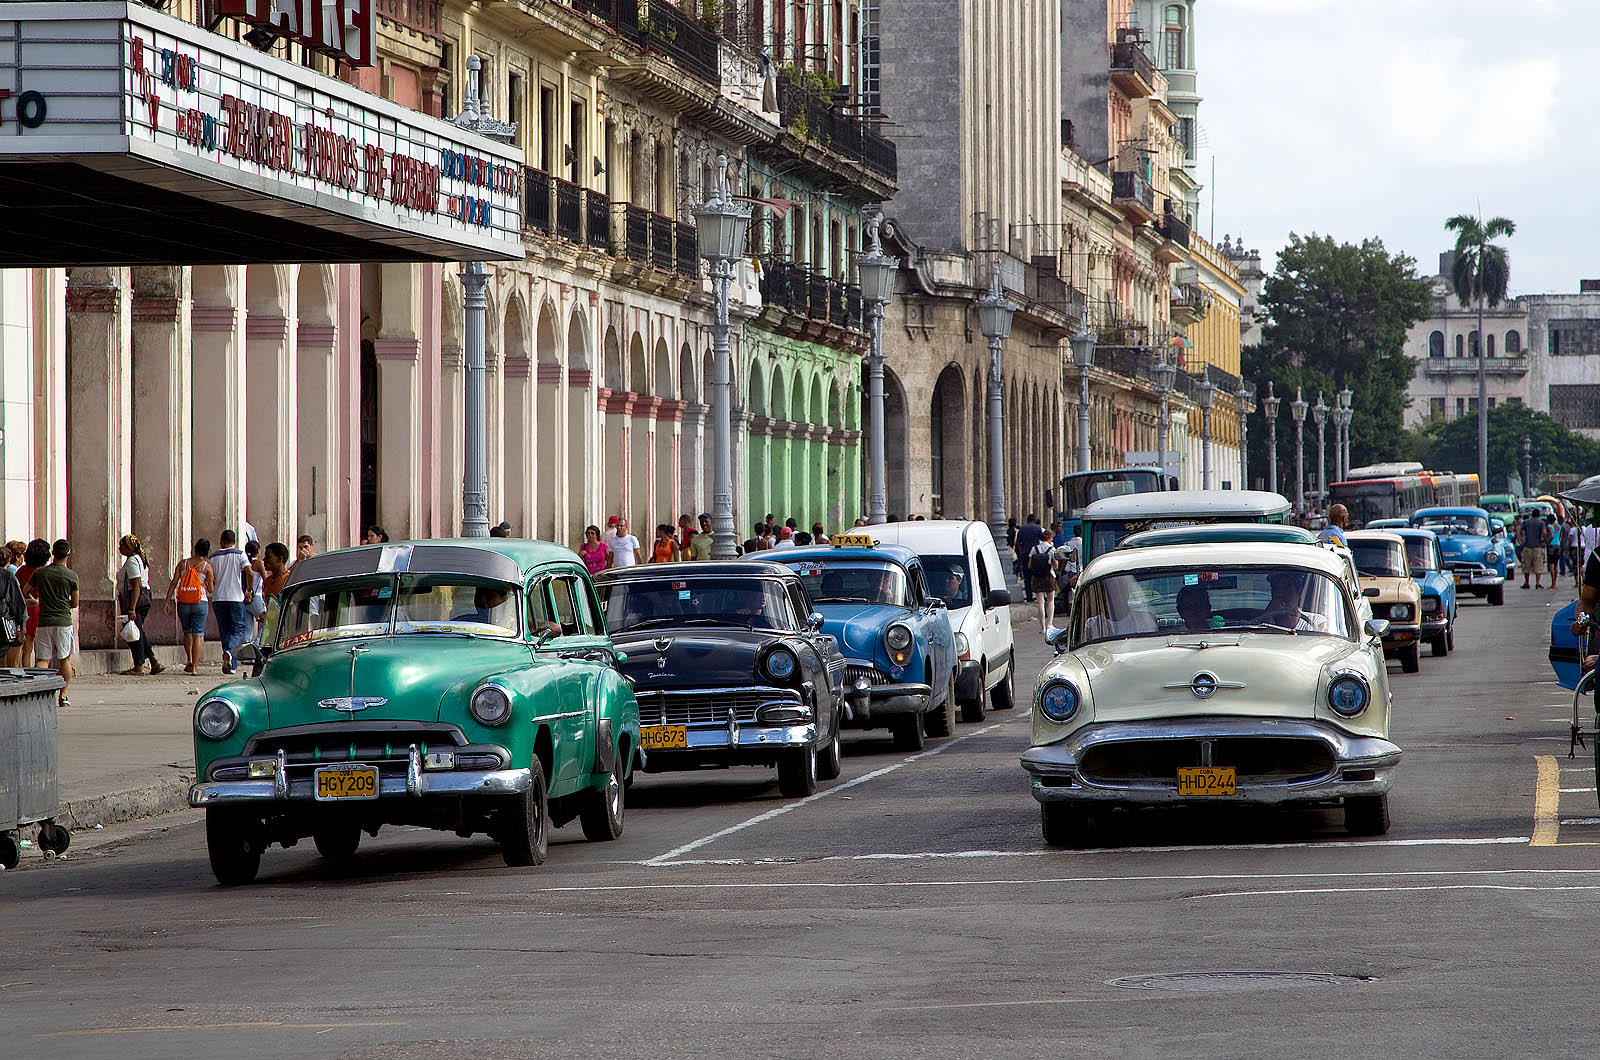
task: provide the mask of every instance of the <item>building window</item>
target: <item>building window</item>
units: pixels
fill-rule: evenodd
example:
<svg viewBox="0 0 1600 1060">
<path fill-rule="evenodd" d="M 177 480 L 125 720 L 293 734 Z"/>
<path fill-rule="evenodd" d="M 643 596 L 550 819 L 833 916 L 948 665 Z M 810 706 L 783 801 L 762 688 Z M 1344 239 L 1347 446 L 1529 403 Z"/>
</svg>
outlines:
<svg viewBox="0 0 1600 1060">
<path fill-rule="evenodd" d="M 1429 337 L 1429 358 L 1443 358 L 1445 355 L 1445 339 L 1442 331 L 1434 330 Z"/>
<path fill-rule="evenodd" d="M 1492 358 L 1496 356 L 1495 337 L 1493 333 L 1486 333 L 1486 356 Z"/>
<path fill-rule="evenodd" d="M 1466 407 L 1465 398 L 1461 397 L 1456 397 L 1456 408 L 1455 414 L 1458 419 L 1466 413 Z"/>
<path fill-rule="evenodd" d="M 1196 156 L 1195 135 L 1195 119 L 1191 117 L 1180 117 L 1178 121 L 1178 136 L 1183 148 L 1186 160 L 1194 160 Z"/>
<path fill-rule="evenodd" d="M 1481 357 L 1479 337 L 1479 333 L 1475 330 L 1468 332 L 1468 338 L 1469 356 L 1474 358 Z"/>
<path fill-rule="evenodd" d="M 1467 402 L 1467 412 L 1470 414 L 1476 414 L 1478 410 L 1478 399 L 1475 397 L 1470 397 Z"/>
<path fill-rule="evenodd" d="M 1600 320 L 1567 319 L 1551 321 L 1549 327 L 1549 351 L 1551 355 L 1586 355 L 1600 353 Z"/>
<path fill-rule="evenodd" d="M 1523 405 L 1523 399 L 1519 396 L 1508 396 L 1505 400 L 1505 404 L 1512 405 Z"/>
<path fill-rule="evenodd" d="M 1431 420 L 1441 420 L 1444 418 L 1445 410 L 1444 398 L 1440 397 L 1429 398 L 1428 415 Z"/>
<path fill-rule="evenodd" d="M 1487 398 L 1487 405 L 1488 409 L 1493 410 L 1496 406 L 1496 397 L 1491 396 Z"/>
<path fill-rule="evenodd" d="M 1600 428 L 1600 384 L 1575 384 L 1571 385 L 1553 385 L 1549 387 L 1549 406 L 1551 416 L 1569 428 L 1576 429 L 1589 429 Z"/>
<path fill-rule="evenodd" d="M 1458 358 L 1464 358 L 1464 337 L 1459 334 L 1455 338 L 1455 356 Z"/>
<path fill-rule="evenodd" d="M 581 185 L 585 183 L 583 161 L 586 153 L 585 102 L 575 98 L 570 105 L 570 156 L 569 179 L 571 183 Z"/>
<path fill-rule="evenodd" d="M 519 126 L 519 135 L 522 135 L 521 125 L 522 119 L 522 96 L 523 80 L 520 74 L 510 73 L 507 80 L 507 102 L 506 121 Z"/>
<path fill-rule="evenodd" d="M 1168 6 L 1166 10 L 1164 38 L 1164 70 L 1185 70 L 1183 11 L 1179 6 Z"/>
<path fill-rule="evenodd" d="M 1519 331 L 1514 329 L 1507 331 L 1505 339 L 1505 352 L 1508 356 L 1522 353 L 1521 337 Z"/>
<path fill-rule="evenodd" d="M 870 117 L 880 111 L 880 60 L 878 3 L 873 0 L 862 5 L 861 14 L 860 59 L 861 69 L 859 97 L 863 105 L 863 114 Z"/>
<path fill-rule="evenodd" d="M 540 141 L 538 146 L 539 168 L 547 174 L 554 172 L 554 148 L 557 137 L 556 132 L 556 91 L 553 86 L 542 85 L 540 91 Z"/>
</svg>

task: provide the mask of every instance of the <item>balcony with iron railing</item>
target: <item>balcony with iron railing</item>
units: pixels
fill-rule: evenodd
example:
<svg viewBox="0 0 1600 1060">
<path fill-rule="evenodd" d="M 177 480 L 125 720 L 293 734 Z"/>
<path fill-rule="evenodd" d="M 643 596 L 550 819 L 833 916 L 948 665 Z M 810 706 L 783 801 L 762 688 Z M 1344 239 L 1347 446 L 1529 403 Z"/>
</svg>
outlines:
<svg viewBox="0 0 1600 1060">
<path fill-rule="evenodd" d="M 1152 222 L 1156 219 L 1153 190 L 1144 175 L 1132 170 L 1117 170 L 1112 173 L 1113 188 L 1112 193 L 1113 204 L 1136 224 Z"/>
<path fill-rule="evenodd" d="M 712 86 L 720 86 L 718 36 L 665 0 L 648 0 L 636 21 L 637 41 L 648 50 L 665 55 L 679 67 Z"/>
<path fill-rule="evenodd" d="M 1169 304 L 1169 315 L 1174 324 L 1183 327 L 1198 323 L 1204 319 L 1212 305 L 1212 297 L 1209 291 L 1197 283 L 1179 283 L 1172 285 Z"/>
<path fill-rule="evenodd" d="M 694 225 L 668 218 L 631 203 L 614 203 L 604 193 L 586 188 L 527 167 L 524 182 L 524 227 L 577 245 L 584 245 L 606 254 L 691 279 L 701 276 L 697 234 Z"/>
<path fill-rule="evenodd" d="M 805 264 L 792 262 L 779 256 L 763 256 L 761 260 L 760 289 L 763 303 L 798 317 L 860 331 L 862 327 L 863 306 L 859 287 L 810 270 Z"/>
<path fill-rule="evenodd" d="M 611 253 L 611 222 L 612 214 L 610 199 L 602 193 L 591 190 L 584 190 L 585 239 L 589 246 L 607 253 Z"/>
<path fill-rule="evenodd" d="M 376 9 L 379 16 L 398 26 L 438 39 L 443 38 L 442 17 L 445 0 L 377 0 Z"/>
<path fill-rule="evenodd" d="M 543 171 L 530 167 L 524 167 L 524 227 L 548 234 L 552 232 L 552 186 L 550 176 Z"/>
<path fill-rule="evenodd" d="M 883 178 L 894 181 L 898 173 L 897 152 L 893 142 L 871 130 L 864 121 L 843 113 L 829 101 L 787 78 L 780 78 L 777 83 L 780 124 L 798 139 L 820 147 Z"/>
<path fill-rule="evenodd" d="M 1479 359 L 1475 357 L 1430 357 L 1423 361 L 1424 374 L 1431 376 L 1475 376 L 1478 369 Z M 1502 356 L 1483 359 L 1484 373 L 1492 375 L 1525 375 L 1529 369 L 1529 357 L 1525 355 Z"/>
<path fill-rule="evenodd" d="M 583 226 L 582 189 L 577 185 L 556 177 L 553 182 L 555 189 L 555 236 L 576 243 L 583 241 Z"/>
<path fill-rule="evenodd" d="M 687 277 L 699 278 L 701 264 L 699 255 L 697 229 L 693 225 L 677 222 L 675 226 L 675 266 L 678 273 Z"/>
<path fill-rule="evenodd" d="M 1187 221 L 1174 212 L 1168 210 L 1157 227 L 1165 242 L 1186 251 L 1190 248 L 1191 234 L 1191 228 Z"/>
<path fill-rule="evenodd" d="M 1113 84 L 1129 99 L 1143 98 L 1154 94 L 1157 78 L 1154 64 L 1145 50 L 1145 41 L 1130 37 L 1110 46 L 1110 77 Z"/>
</svg>

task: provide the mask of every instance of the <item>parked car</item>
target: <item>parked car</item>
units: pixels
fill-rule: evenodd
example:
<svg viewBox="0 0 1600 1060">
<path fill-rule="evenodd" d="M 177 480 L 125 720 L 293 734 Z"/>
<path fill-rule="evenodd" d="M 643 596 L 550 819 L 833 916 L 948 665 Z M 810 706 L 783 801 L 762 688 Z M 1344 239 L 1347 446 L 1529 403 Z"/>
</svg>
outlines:
<svg viewBox="0 0 1600 1060">
<path fill-rule="evenodd" d="M 246 654 L 254 673 L 200 695 L 194 715 L 196 776 L 188 801 L 204 810 L 212 871 L 223 885 L 246 883 L 256 876 L 264 848 L 311 836 L 320 854 L 336 860 L 354 856 L 362 831 L 375 836 L 382 825 L 405 824 L 494 837 L 508 866 L 539 864 L 546 856 L 549 829 L 577 817 L 590 840 L 611 840 L 623 833 L 624 791 L 632 768 L 641 761 L 638 707 L 617 663 L 586 569 L 570 550 L 551 544 L 503 538 L 354 547 L 297 562 L 269 619 L 261 648 Z"/>
<path fill-rule="evenodd" d="M 1442 552 L 1436 535 L 1431 530 L 1409 528 L 1390 532 L 1401 538 L 1404 544 L 1409 572 L 1421 592 L 1421 638 L 1429 643 L 1433 656 L 1445 656 L 1454 650 L 1453 629 L 1457 613 L 1456 587 L 1454 577 L 1444 568 Z"/>
<path fill-rule="evenodd" d="M 1374 617 L 1387 619 L 1390 625 L 1383 638 L 1385 655 L 1397 658 L 1406 674 L 1419 671 L 1422 609 L 1420 588 L 1411 577 L 1404 540 L 1392 533 L 1377 531 L 1353 531 L 1346 535 L 1361 578 L 1363 593 L 1368 597 Z"/>
<path fill-rule="evenodd" d="M 1479 504 L 1492 519 L 1498 519 L 1504 524 L 1509 525 L 1518 517 L 1520 502 L 1513 494 L 1507 493 L 1501 494 L 1484 494 L 1479 499 Z"/>
<path fill-rule="evenodd" d="M 1497 547 L 1506 556 L 1506 579 L 1508 583 L 1514 580 L 1516 572 L 1518 559 L 1517 551 L 1513 537 L 1508 530 L 1507 525 L 1497 518 L 1490 518 L 1491 536 Z"/>
<path fill-rule="evenodd" d="M 880 544 L 894 543 L 909 547 L 918 555 L 924 567 L 930 594 L 944 600 L 960 663 L 956 697 L 965 721 L 983 720 L 986 700 L 996 711 L 1010 709 L 1014 704 L 1014 644 L 1010 612 L 1010 593 L 1004 581 L 1004 571 L 988 526 L 978 521 L 930 520 L 879 524 L 868 528 L 871 537 Z"/>
<path fill-rule="evenodd" d="M 1366 523 L 1363 528 L 1372 530 L 1401 528 L 1410 526 L 1409 520 L 1402 518 L 1381 518 Z"/>
<path fill-rule="evenodd" d="M 1081 511 L 1085 562 L 1112 551 L 1124 537 L 1147 530 L 1221 523 L 1285 524 L 1292 509 L 1287 499 L 1276 493 L 1246 490 L 1175 490 L 1114 496 L 1092 502 Z"/>
<path fill-rule="evenodd" d="M 1219 543 L 1116 550 L 1091 563 L 1082 576 L 1070 626 L 1057 635 L 1068 650 L 1042 671 L 1033 695 L 1029 749 L 1021 758 L 1040 808 L 1044 839 L 1053 846 L 1085 843 L 1097 812 L 1150 805 L 1233 803 L 1275 804 L 1342 803 L 1347 831 L 1381 835 L 1389 826 L 1387 797 L 1402 751 L 1389 740 L 1389 693 L 1381 643 L 1388 622 L 1370 618 L 1362 628 L 1338 555 L 1297 544 Z"/>
<path fill-rule="evenodd" d="M 815 793 L 818 780 L 839 776 L 846 667 L 834 637 L 823 632 L 797 575 L 786 566 L 768 561 L 652 564 L 610 569 L 595 577 L 608 630 L 627 658 L 621 671 L 632 681 L 641 716 L 641 738 L 648 772 L 742 765 L 776 766 L 781 794 L 794 798 Z"/>
<path fill-rule="evenodd" d="M 1433 530 L 1438 537 L 1446 568 L 1454 575 L 1459 590 L 1464 589 L 1475 597 L 1486 597 L 1491 605 L 1503 606 L 1509 559 L 1509 538 L 1494 539 L 1489 517 L 1483 509 L 1474 507 L 1431 507 L 1417 510 L 1411 517 L 1411 526 Z"/>
<path fill-rule="evenodd" d="M 823 616 L 823 631 L 835 637 L 845 658 L 849 709 L 846 726 L 867 729 L 886 727 L 893 733 L 897 749 L 920 750 L 928 732 L 940 737 L 952 734 L 957 715 L 956 684 L 958 669 L 954 635 L 942 600 L 930 594 L 922 561 L 908 548 L 893 544 L 877 545 L 868 533 L 852 532 L 833 536 L 831 545 L 798 547 L 773 553 L 772 558 L 792 568 L 800 577 L 812 606 Z"/>
</svg>

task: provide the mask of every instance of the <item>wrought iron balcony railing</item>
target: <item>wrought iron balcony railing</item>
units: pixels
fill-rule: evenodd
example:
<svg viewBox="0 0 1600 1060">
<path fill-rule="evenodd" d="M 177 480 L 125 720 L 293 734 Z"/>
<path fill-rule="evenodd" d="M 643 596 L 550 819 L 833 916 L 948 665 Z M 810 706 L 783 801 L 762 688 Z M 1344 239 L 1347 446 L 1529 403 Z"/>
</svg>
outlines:
<svg viewBox="0 0 1600 1060">
<path fill-rule="evenodd" d="M 648 0 L 643 16 L 637 19 L 637 38 L 644 47 L 665 54 L 681 68 L 713 86 L 721 85 L 717 35 L 663 0 Z"/>
<path fill-rule="evenodd" d="M 586 241 L 589 246 L 607 253 L 611 253 L 611 206 L 609 198 L 602 193 L 587 189 L 584 194 L 585 204 L 584 212 Z"/>
<path fill-rule="evenodd" d="M 648 264 L 650 259 L 649 247 L 651 211 L 630 203 L 624 206 L 624 231 L 623 250 L 627 258 L 641 264 Z"/>
<path fill-rule="evenodd" d="M 1131 170 L 1119 170 L 1112 173 L 1114 201 L 1122 200 L 1136 202 L 1153 216 L 1154 212 L 1153 190 L 1143 175 Z"/>
<path fill-rule="evenodd" d="M 761 258 L 760 286 L 763 302 L 800 317 L 858 330 L 862 327 L 863 307 L 860 289 L 857 285 L 846 284 L 824 274 L 812 272 L 807 266 L 774 256 Z"/>
<path fill-rule="evenodd" d="M 700 276 L 700 259 L 698 249 L 697 231 L 695 226 L 679 222 L 675 224 L 676 243 L 675 254 L 676 270 L 685 277 L 696 278 Z"/>
<path fill-rule="evenodd" d="M 524 175 L 524 226 L 549 234 L 552 230 L 552 193 L 551 178 L 544 171 L 525 166 Z"/>
<path fill-rule="evenodd" d="M 673 246 L 674 222 L 669 218 L 656 214 L 651 214 L 650 221 L 651 253 L 650 264 L 656 268 L 666 271 L 673 271 L 676 263 Z"/>
<path fill-rule="evenodd" d="M 897 155 L 894 143 L 867 128 L 864 122 L 835 110 L 827 101 L 789 80 L 780 78 L 778 82 L 778 99 L 781 124 L 798 138 L 815 143 L 846 159 L 858 163 L 871 172 L 892 179 L 897 178 Z"/>
<path fill-rule="evenodd" d="M 575 243 L 582 242 L 583 234 L 582 189 L 577 185 L 556 177 L 553 182 L 555 187 L 555 236 Z"/>
</svg>

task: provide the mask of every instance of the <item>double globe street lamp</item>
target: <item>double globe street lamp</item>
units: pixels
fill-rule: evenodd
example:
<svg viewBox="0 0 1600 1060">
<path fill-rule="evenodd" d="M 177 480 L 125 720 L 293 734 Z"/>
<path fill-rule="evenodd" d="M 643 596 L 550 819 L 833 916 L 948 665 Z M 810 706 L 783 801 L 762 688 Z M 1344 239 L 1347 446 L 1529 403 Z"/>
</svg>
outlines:
<svg viewBox="0 0 1600 1060">
<path fill-rule="evenodd" d="M 1325 403 L 1322 393 L 1319 391 L 1317 404 L 1311 409 L 1317 432 L 1318 451 L 1317 458 L 1317 493 L 1318 501 L 1325 509 L 1327 496 L 1327 482 L 1325 470 L 1325 428 L 1328 418 L 1329 408 Z"/>
<path fill-rule="evenodd" d="M 1163 475 L 1167 474 L 1170 418 L 1170 396 L 1173 391 L 1178 368 L 1168 360 L 1164 352 L 1160 352 L 1151 370 L 1153 382 L 1160 402 L 1158 424 L 1158 445 L 1157 464 L 1161 468 Z"/>
<path fill-rule="evenodd" d="M 1196 388 L 1196 401 L 1202 412 L 1202 489 L 1213 489 L 1213 472 L 1211 426 L 1211 415 L 1216 389 L 1208 378 L 1204 378 Z"/>
<path fill-rule="evenodd" d="M 1353 417 L 1353 393 L 1348 387 L 1341 390 L 1337 396 L 1336 422 L 1339 427 L 1340 444 L 1339 469 L 1338 478 L 1342 481 L 1348 479 L 1351 463 L 1351 451 L 1350 428 Z"/>
<path fill-rule="evenodd" d="M 1279 489 L 1277 474 L 1276 431 L 1276 421 L 1281 400 L 1273 393 L 1273 384 L 1270 380 L 1267 385 L 1267 392 L 1261 401 L 1263 415 L 1267 425 L 1269 465 L 1269 490 L 1275 492 Z"/>
<path fill-rule="evenodd" d="M 997 545 L 1006 540 L 1006 500 L 1003 473 L 1003 418 L 1002 351 L 1010 333 L 1013 314 L 1018 307 L 1006 299 L 1001 289 L 999 271 L 997 267 L 991 272 L 989 291 L 975 302 L 981 332 L 987 340 L 990 352 L 990 368 L 987 391 L 988 405 L 990 501 L 988 520 L 992 536 Z"/>
<path fill-rule="evenodd" d="M 881 212 L 875 211 L 866 223 L 870 249 L 858 256 L 857 263 L 862 297 L 869 323 L 870 345 L 867 361 L 869 416 L 869 494 L 868 523 L 876 525 L 886 522 L 886 477 L 884 364 L 882 349 L 882 324 L 884 309 L 892 297 L 899 259 L 883 253 L 880 240 Z"/>
<path fill-rule="evenodd" d="M 1070 340 L 1074 362 L 1079 371 L 1079 396 L 1077 408 L 1078 424 L 1078 472 L 1090 471 L 1091 460 L 1089 422 L 1090 416 L 1088 371 L 1093 365 L 1097 341 L 1095 335 L 1089 331 L 1087 324 L 1087 308 L 1080 319 L 1080 330 Z"/>
<path fill-rule="evenodd" d="M 1304 499 L 1304 445 L 1303 430 L 1306 413 L 1308 407 L 1298 386 L 1295 401 L 1290 404 L 1291 417 L 1294 423 L 1295 437 L 1295 504 L 1297 513 L 1303 514 L 1305 510 Z"/>
<path fill-rule="evenodd" d="M 1247 440 L 1248 434 L 1248 415 L 1254 396 L 1254 390 L 1241 380 L 1239 388 L 1233 395 L 1236 401 L 1239 426 L 1239 450 L 1240 454 L 1239 471 L 1239 489 L 1249 489 Z"/>
</svg>

